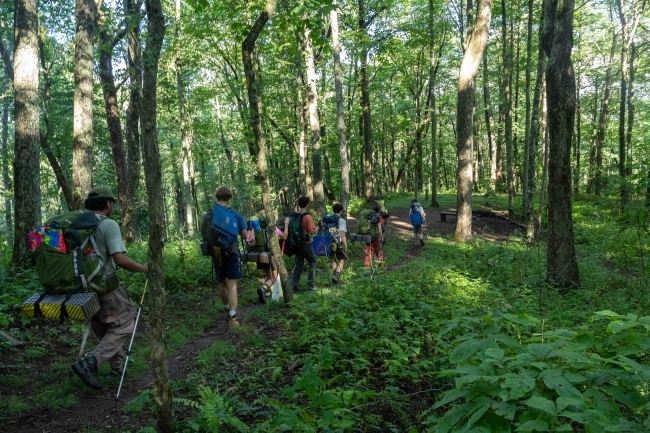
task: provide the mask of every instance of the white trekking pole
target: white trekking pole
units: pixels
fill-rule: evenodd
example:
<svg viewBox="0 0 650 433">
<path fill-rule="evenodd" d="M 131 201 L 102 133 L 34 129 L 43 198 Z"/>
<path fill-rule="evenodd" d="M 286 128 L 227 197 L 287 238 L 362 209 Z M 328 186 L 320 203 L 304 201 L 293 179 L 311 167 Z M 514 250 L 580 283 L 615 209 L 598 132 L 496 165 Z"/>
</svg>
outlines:
<svg viewBox="0 0 650 433">
<path fill-rule="evenodd" d="M 147 277 L 145 284 L 143 292 L 140 303 L 138 309 L 131 338 L 122 370 L 122 374 L 117 392 L 115 399 L 117 401 L 119 401 L 119 397 L 128 364 L 129 359 L 133 342 L 142 308 L 147 287 L 148 283 L 148 279 Z"/>
</svg>

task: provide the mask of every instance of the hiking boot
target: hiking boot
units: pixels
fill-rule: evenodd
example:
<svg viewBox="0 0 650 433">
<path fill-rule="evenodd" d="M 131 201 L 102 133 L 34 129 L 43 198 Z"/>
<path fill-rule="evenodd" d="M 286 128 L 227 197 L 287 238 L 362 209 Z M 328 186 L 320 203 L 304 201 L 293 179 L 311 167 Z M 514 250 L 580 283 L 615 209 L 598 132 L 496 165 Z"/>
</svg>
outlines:
<svg viewBox="0 0 650 433">
<path fill-rule="evenodd" d="M 233 317 L 229 317 L 229 327 L 230 329 L 237 328 L 241 325 L 240 324 L 238 321 L 236 316 L 231 316 Z"/>
<path fill-rule="evenodd" d="M 333 277 L 332 278 L 332 284 L 337 285 L 339 284 L 339 281 L 337 277 L 335 276 Z"/>
<path fill-rule="evenodd" d="M 112 380 L 119 379 L 121 378 L 123 374 L 123 370 L 122 369 L 118 369 L 112 368 L 108 374 L 105 377 L 106 380 Z"/>
<path fill-rule="evenodd" d="M 82 379 L 85 384 L 90 387 L 97 390 L 101 390 L 103 386 L 99 381 L 97 375 L 97 361 L 94 355 L 90 354 L 85 357 L 77 361 L 71 365 L 73 372 Z"/>
<path fill-rule="evenodd" d="M 321 289 L 317 287 L 312 287 L 307 289 L 309 291 L 318 291 Z"/>
<path fill-rule="evenodd" d="M 261 287 L 257 289 L 258 299 L 259 302 L 263 304 L 266 303 L 266 288 L 265 286 L 261 286 Z"/>
<path fill-rule="evenodd" d="M 419 241 L 421 246 L 425 246 L 423 245 L 425 244 L 423 239 L 420 239 Z"/>
<path fill-rule="evenodd" d="M 298 286 L 297 285 L 293 285 L 292 288 L 291 287 L 293 293 L 299 292 L 300 291 Z"/>
</svg>

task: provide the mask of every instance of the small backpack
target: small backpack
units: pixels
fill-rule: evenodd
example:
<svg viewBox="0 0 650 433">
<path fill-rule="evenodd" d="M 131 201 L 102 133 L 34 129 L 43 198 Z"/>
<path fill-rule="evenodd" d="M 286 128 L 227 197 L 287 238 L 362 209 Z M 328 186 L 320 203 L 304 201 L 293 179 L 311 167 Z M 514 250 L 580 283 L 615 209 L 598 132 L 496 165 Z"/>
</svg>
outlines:
<svg viewBox="0 0 650 433">
<path fill-rule="evenodd" d="M 96 229 L 107 217 L 101 215 L 99 219 L 93 212 L 83 210 L 79 210 L 55 216 L 45 221 L 44 225 L 28 233 L 30 248 L 33 252 L 40 283 L 45 293 L 52 294 L 68 294 L 89 292 L 106 293 L 117 287 L 120 281 L 116 278 L 111 278 L 108 282 L 104 277 L 104 261 L 97 247 L 94 235 Z"/>
<path fill-rule="evenodd" d="M 410 210 L 409 215 L 410 221 L 413 226 L 418 226 L 422 225 L 424 220 L 423 215 L 423 209 L 419 202 L 413 202 L 410 206 Z"/>
<path fill-rule="evenodd" d="M 266 251 L 270 251 L 269 244 L 267 240 L 267 223 L 265 218 L 261 215 L 256 219 L 252 219 L 247 223 L 248 227 L 248 230 L 253 230 L 255 237 L 255 244 L 247 246 L 249 251 L 256 251 L 261 252 Z"/>
<path fill-rule="evenodd" d="M 330 229 L 339 229 L 339 225 L 340 215 L 334 214 L 326 214 L 322 217 L 321 221 L 321 225 L 323 228 Z"/>
<path fill-rule="evenodd" d="M 357 220 L 357 233 L 363 235 L 369 234 L 368 233 L 369 226 L 368 221 L 368 215 L 372 212 L 370 209 L 366 209 L 361 211 Z"/>
<path fill-rule="evenodd" d="M 378 226 L 380 219 L 380 214 L 371 210 L 367 209 L 361 212 L 357 221 L 358 225 L 358 234 L 365 235 L 370 234 L 373 239 L 378 238 L 379 235 Z"/>
</svg>

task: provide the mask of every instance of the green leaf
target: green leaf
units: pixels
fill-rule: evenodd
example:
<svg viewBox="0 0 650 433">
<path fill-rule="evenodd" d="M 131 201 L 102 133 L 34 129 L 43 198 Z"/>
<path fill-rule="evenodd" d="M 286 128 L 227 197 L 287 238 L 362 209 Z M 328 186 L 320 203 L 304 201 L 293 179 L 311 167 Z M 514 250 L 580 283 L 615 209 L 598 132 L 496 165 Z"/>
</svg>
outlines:
<svg viewBox="0 0 650 433">
<path fill-rule="evenodd" d="M 621 419 L 622 415 L 620 410 L 618 406 L 613 399 L 599 399 L 593 401 L 594 408 L 601 412 L 605 417 L 613 422 L 615 422 L 620 419 Z"/>
<path fill-rule="evenodd" d="M 643 406 L 649 401 L 634 390 L 624 388 L 620 386 L 610 386 L 606 385 L 598 388 L 616 400 L 620 403 L 632 409 L 637 409 Z"/>
<path fill-rule="evenodd" d="M 601 310 L 603 311 L 599 311 L 594 314 L 595 316 L 608 317 L 624 317 L 619 314 L 611 311 L 609 310 Z"/>
<path fill-rule="evenodd" d="M 505 354 L 504 350 L 499 348 L 488 348 L 485 352 L 486 355 L 492 358 L 494 358 L 500 361 L 502 360 Z"/>
<path fill-rule="evenodd" d="M 440 407 L 456 400 L 465 396 L 469 392 L 465 389 L 454 388 L 444 393 L 444 397 L 433 406 L 432 409 L 436 409 Z"/>
<path fill-rule="evenodd" d="M 538 358 L 541 359 L 545 358 L 548 353 L 553 347 L 553 345 L 548 343 L 533 343 L 526 346 L 529 352 L 533 354 Z"/>
<path fill-rule="evenodd" d="M 584 350 L 589 348 L 594 345 L 594 340 L 592 335 L 587 333 L 583 333 L 575 335 L 572 339 L 572 342 L 570 348 L 574 350 Z"/>
<path fill-rule="evenodd" d="M 556 391 L 560 397 L 574 398 L 580 401 L 584 401 L 582 394 L 562 376 L 561 372 L 557 370 L 546 370 L 540 374 L 539 378 L 543 380 L 547 387 Z"/>
<path fill-rule="evenodd" d="M 443 418 L 438 421 L 435 431 L 438 433 L 446 433 L 450 431 L 467 413 L 470 407 L 466 404 L 461 406 L 457 406 L 446 412 Z"/>
<path fill-rule="evenodd" d="M 477 426 L 481 426 L 491 433 L 511 433 L 511 423 L 510 421 L 499 416 L 493 412 L 488 412 L 482 417 Z"/>
<path fill-rule="evenodd" d="M 492 403 L 491 399 L 483 397 L 476 401 L 469 413 L 473 412 L 473 413 L 467 422 L 466 427 L 470 427 L 480 419 L 490 407 Z"/>
<path fill-rule="evenodd" d="M 466 360 L 470 357 L 477 351 L 481 344 L 481 341 L 477 340 L 469 340 L 463 342 L 456 347 L 449 355 L 449 361 L 455 364 Z"/>
<path fill-rule="evenodd" d="M 556 432 L 573 432 L 573 429 L 570 424 L 563 424 L 555 427 L 553 431 Z"/>
<path fill-rule="evenodd" d="M 516 374 L 506 374 L 504 383 L 500 386 L 505 390 L 500 395 L 503 400 L 516 400 L 523 397 L 531 390 L 535 387 L 535 379 L 529 376 Z"/>
<path fill-rule="evenodd" d="M 492 404 L 492 408 L 496 414 L 501 416 L 508 420 L 512 421 L 514 418 L 516 410 L 516 404 L 509 402 L 503 401 L 495 402 Z"/>
<path fill-rule="evenodd" d="M 550 431 L 547 423 L 541 420 L 530 420 L 518 426 L 517 431 L 527 432 L 538 431 Z"/>
<path fill-rule="evenodd" d="M 503 314 L 503 318 L 513 323 L 529 326 L 531 325 L 535 325 L 539 323 L 538 319 L 526 313 L 520 313 L 519 315 L 507 314 Z"/>
<path fill-rule="evenodd" d="M 617 333 L 630 328 L 637 326 L 639 324 L 636 322 L 630 322 L 618 321 L 619 320 L 609 323 L 609 324 L 607 329 L 614 334 L 618 334 Z"/>
<path fill-rule="evenodd" d="M 556 412 L 556 407 L 554 402 L 544 397 L 538 396 L 533 396 L 526 400 L 525 404 L 532 408 L 538 409 L 550 414 L 552 416 L 556 416 L 557 410 Z"/>
<path fill-rule="evenodd" d="M 586 410 L 587 406 L 583 400 L 573 398 L 569 397 L 558 397 L 556 401 L 557 409 L 558 413 L 562 411 L 566 408 L 570 406 L 574 406 L 579 410 Z"/>
</svg>

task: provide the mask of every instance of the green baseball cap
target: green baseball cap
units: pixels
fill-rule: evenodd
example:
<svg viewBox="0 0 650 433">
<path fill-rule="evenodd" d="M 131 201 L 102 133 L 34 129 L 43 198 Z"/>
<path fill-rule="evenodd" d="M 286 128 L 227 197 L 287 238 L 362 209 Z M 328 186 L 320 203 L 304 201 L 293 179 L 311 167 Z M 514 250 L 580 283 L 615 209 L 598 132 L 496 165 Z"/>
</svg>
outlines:
<svg viewBox="0 0 650 433">
<path fill-rule="evenodd" d="M 90 190 L 88 194 L 88 198 L 110 198 L 114 200 L 115 202 L 115 198 L 110 188 L 105 186 L 96 186 Z"/>
</svg>

